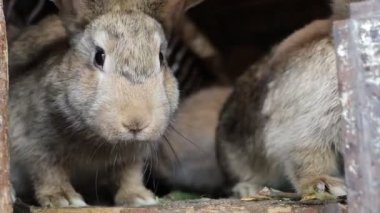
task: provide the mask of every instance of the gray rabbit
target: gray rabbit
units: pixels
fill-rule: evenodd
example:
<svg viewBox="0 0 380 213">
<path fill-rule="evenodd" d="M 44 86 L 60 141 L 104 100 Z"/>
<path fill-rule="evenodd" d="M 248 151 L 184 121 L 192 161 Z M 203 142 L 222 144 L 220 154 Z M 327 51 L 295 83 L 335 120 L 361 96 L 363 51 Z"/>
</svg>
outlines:
<svg viewBox="0 0 380 213">
<path fill-rule="evenodd" d="M 333 20 L 346 16 L 348 12 L 348 0 L 334 0 L 332 4 L 333 14 L 330 19 L 314 21 L 291 35 L 274 48 L 270 55 L 254 66 L 243 75 L 236 84 L 234 91 L 228 100 L 221 115 L 217 133 L 217 154 L 221 167 L 232 185 L 232 193 L 238 197 L 254 196 L 265 186 L 286 190 L 290 187 L 295 189 L 299 193 L 306 196 L 318 193 L 327 193 L 334 196 L 341 196 L 346 194 L 346 189 L 343 177 L 341 152 L 342 148 L 342 142 L 340 138 L 341 124 L 341 105 L 339 100 L 335 53 L 331 33 Z"/>
<path fill-rule="evenodd" d="M 178 92 L 177 83 L 164 58 L 166 44 L 165 35 L 160 22 L 175 15 L 190 4 L 181 0 L 113 1 L 97 0 L 93 1 L 79 0 L 55 1 L 60 8 L 63 24 L 67 30 L 70 42 L 63 49 L 51 50 L 31 69 L 26 71 L 10 81 L 10 146 L 12 167 L 22 170 L 13 169 L 12 176 L 25 174 L 32 183 L 38 203 L 45 207 L 74 207 L 87 205 L 82 196 L 74 189 L 72 182 L 86 181 L 88 177 L 99 176 L 110 182 L 117 190 L 113 201 L 118 205 L 128 205 L 135 206 L 156 204 L 155 195 L 145 188 L 142 180 L 144 160 L 150 153 L 150 149 L 163 135 L 178 104 Z M 23 193 L 24 187 L 21 183 L 13 181 L 17 193 Z M 66 36 L 59 31 L 58 36 Z M 30 62 L 26 60 L 21 65 Z"/>
</svg>

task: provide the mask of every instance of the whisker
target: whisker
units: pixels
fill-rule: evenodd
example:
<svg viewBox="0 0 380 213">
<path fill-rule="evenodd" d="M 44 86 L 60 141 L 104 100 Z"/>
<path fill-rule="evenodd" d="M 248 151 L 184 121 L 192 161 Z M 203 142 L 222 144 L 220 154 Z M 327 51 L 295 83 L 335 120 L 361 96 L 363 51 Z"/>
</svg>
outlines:
<svg viewBox="0 0 380 213">
<path fill-rule="evenodd" d="M 99 199 L 100 201 L 98 191 L 98 172 L 99 168 L 96 169 L 95 182 L 95 193 L 96 199 L 98 203 L 100 202 Z"/>
<path fill-rule="evenodd" d="M 152 165 L 151 161 L 150 164 L 149 162 L 147 166 L 148 170 L 147 180 L 151 179 L 152 173 L 152 169 L 153 169 Z"/>
<path fill-rule="evenodd" d="M 154 154 L 152 160 L 152 167 L 154 162 L 155 164 L 156 169 L 159 165 L 158 149 L 158 145 L 156 143 L 151 146 L 151 147 L 153 150 Z M 159 181 L 158 183 L 154 178 L 153 180 L 153 186 L 155 193 L 157 193 L 159 185 Z M 155 158 L 155 162 L 154 160 Z"/>
<path fill-rule="evenodd" d="M 119 152 L 117 148 L 116 151 L 115 157 L 113 163 L 113 168 L 117 167 L 116 166 L 117 160 L 118 162 Z M 111 157 L 112 155 L 112 154 L 115 149 L 115 147 L 116 149 L 118 145 L 119 147 L 119 143 L 116 143 L 113 147 L 111 151 Z"/>
<path fill-rule="evenodd" d="M 175 158 L 177 165 L 181 167 L 181 163 L 177 154 L 175 150 L 169 140 L 166 135 L 163 135 L 164 140 L 167 144 L 171 150 Z"/>
<path fill-rule="evenodd" d="M 149 162 L 150 159 L 151 161 L 150 154 L 149 152 L 148 163 L 147 161 L 146 164 L 145 163 L 143 174 L 146 175 L 148 170 L 148 168 L 151 162 Z M 149 151 L 150 153 L 150 148 Z M 148 179 L 150 178 L 149 176 Z M 150 174 L 149 175 L 150 177 Z"/>
<path fill-rule="evenodd" d="M 141 150 L 147 150 L 149 152 L 147 156 L 147 159 L 144 160 L 144 165 L 143 172 L 145 184 L 148 184 L 149 181 L 151 181 L 152 171 L 153 166 L 151 165 L 153 164 L 152 151 L 150 144 L 151 143 L 146 143 L 148 144 L 140 144 L 137 146 L 143 146 L 142 149 L 138 149 Z M 156 189 L 154 187 L 154 193 L 156 193 Z"/>
<path fill-rule="evenodd" d="M 45 4 L 45 0 L 39 0 L 36 7 L 34 8 L 33 9 L 27 20 L 27 24 L 30 25 L 38 15 L 39 15 Z"/>
<path fill-rule="evenodd" d="M 170 123 L 168 127 L 172 129 L 176 134 L 184 139 L 195 147 L 201 151 L 205 153 L 205 151 L 195 143 L 191 140 L 185 136 L 179 131 Z"/>
<path fill-rule="evenodd" d="M 89 159 L 90 161 L 94 161 L 93 160 L 97 152 L 105 143 L 104 142 L 100 142 L 100 143 L 93 153 Z"/>
<path fill-rule="evenodd" d="M 152 159 L 156 161 L 154 162 L 156 167 L 159 166 L 159 161 L 158 163 L 159 159 L 159 153 L 158 155 L 159 149 L 159 144 L 157 143 L 153 145 L 154 155 L 154 159 Z"/>
</svg>

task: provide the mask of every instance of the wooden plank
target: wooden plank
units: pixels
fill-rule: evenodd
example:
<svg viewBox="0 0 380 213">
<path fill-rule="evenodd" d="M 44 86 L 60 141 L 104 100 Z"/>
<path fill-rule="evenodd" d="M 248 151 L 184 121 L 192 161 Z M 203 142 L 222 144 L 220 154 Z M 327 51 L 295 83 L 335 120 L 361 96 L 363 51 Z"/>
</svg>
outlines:
<svg viewBox="0 0 380 213">
<path fill-rule="evenodd" d="M 6 29 L 5 18 L 3 12 L 3 0 L 0 0 L 0 211 L 5 213 L 12 212 L 12 209 L 10 193 L 9 172 L 9 159 L 7 137 L 7 124 L 8 118 L 7 114 L 8 96 L 8 59 L 7 50 Z"/>
<path fill-rule="evenodd" d="M 346 174 L 346 182 L 349 194 L 348 198 L 350 205 L 350 210 L 353 212 L 359 212 L 363 202 L 362 194 L 362 189 L 364 185 L 363 180 L 361 177 L 362 171 L 360 167 L 363 159 L 360 155 L 360 144 L 358 144 L 357 131 L 355 121 L 356 106 L 355 103 L 356 95 L 354 85 L 355 77 L 353 67 L 350 62 L 350 58 L 348 50 L 349 48 L 349 30 L 348 21 L 344 21 L 339 21 L 334 24 L 334 31 L 335 43 L 337 51 L 337 61 L 339 85 L 339 91 L 341 95 L 341 102 L 343 107 L 342 126 L 342 137 L 344 140 L 345 145 L 343 149 L 344 151 Z"/>
<path fill-rule="evenodd" d="M 334 203 L 322 205 L 303 205 L 295 203 L 273 201 L 251 202 L 244 202 L 237 200 L 228 199 L 214 200 L 205 199 L 203 200 L 198 200 L 180 201 L 164 203 L 160 206 L 147 208 L 93 208 L 71 209 L 44 209 L 32 208 L 30 213 L 153 213 L 158 212 L 162 213 L 181 212 L 186 212 L 190 213 L 195 212 L 225 212 L 227 213 L 234 212 L 276 213 L 345 213 L 347 212 L 344 206 Z"/>
<path fill-rule="evenodd" d="M 348 200 L 350 212 L 377 212 L 380 208 L 380 193 L 378 189 L 380 176 L 380 91 L 380 51 L 380 21 L 378 17 L 380 10 L 377 0 L 351 4 L 351 18 L 345 22 L 339 22 L 335 24 L 335 37 L 338 62 L 338 76 L 341 96 L 341 100 L 343 107 L 343 132 L 346 179 L 348 190 Z"/>
</svg>

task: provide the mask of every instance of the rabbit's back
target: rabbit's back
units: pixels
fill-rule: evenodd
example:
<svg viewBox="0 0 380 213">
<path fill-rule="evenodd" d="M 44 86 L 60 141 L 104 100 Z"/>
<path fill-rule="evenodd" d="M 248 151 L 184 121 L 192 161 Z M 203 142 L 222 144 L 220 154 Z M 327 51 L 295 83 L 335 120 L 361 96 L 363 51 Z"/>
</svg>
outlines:
<svg viewBox="0 0 380 213">
<path fill-rule="evenodd" d="M 320 148 L 325 149 L 334 146 L 339 147 L 339 124 L 341 108 L 338 96 L 338 86 L 335 59 L 335 55 L 331 38 L 327 37 L 317 41 L 313 42 L 309 44 L 302 49 L 294 52 L 292 57 L 289 58 L 285 66 L 280 68 L 285 71 L 268 85 L 269 90 L 263 106 L 262 113 L 269 118 L 265 126 L 264 132 L 265 136 L 266 146 L 268 153 L 277 156 L 284 156 L 288 147 L 296 143 L 303 143 L 307 146 L 307 141 L 313 140 L 324 141 Z"/>
</svg>

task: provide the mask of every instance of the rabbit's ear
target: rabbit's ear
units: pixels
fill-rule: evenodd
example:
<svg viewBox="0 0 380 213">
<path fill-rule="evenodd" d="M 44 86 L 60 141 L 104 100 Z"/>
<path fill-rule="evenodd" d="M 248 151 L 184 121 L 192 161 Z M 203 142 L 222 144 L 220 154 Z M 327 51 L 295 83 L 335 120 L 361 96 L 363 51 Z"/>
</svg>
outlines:
<svg viewBox="0 0 380 213">
<path fill-rule="evenodd" d="M 150 7 L 149 9 L 154 11 L 148 11 L 148 13 L 150 12 L 157 18 L 163 22 L 164 26 L 170 30 L 177 24 L 179 19 L 183 16 L 187 9 L 189 9 L 194 6 L 202 2 L 204 0 L 150 0 L 150 5 L 157 6 L 155 7 Z"/>
<path fill-rule="evenodd" d="M 52 0 L 56 5 L 58 7 L 60 16 L 62 19 L 66 28 L 70 34 L 74 34 L 82 31 L 87 23 L 88 23 L 89 19 L 88 15 L 89 11 L 87 7 L 86 0 Z"/>
</svg>

